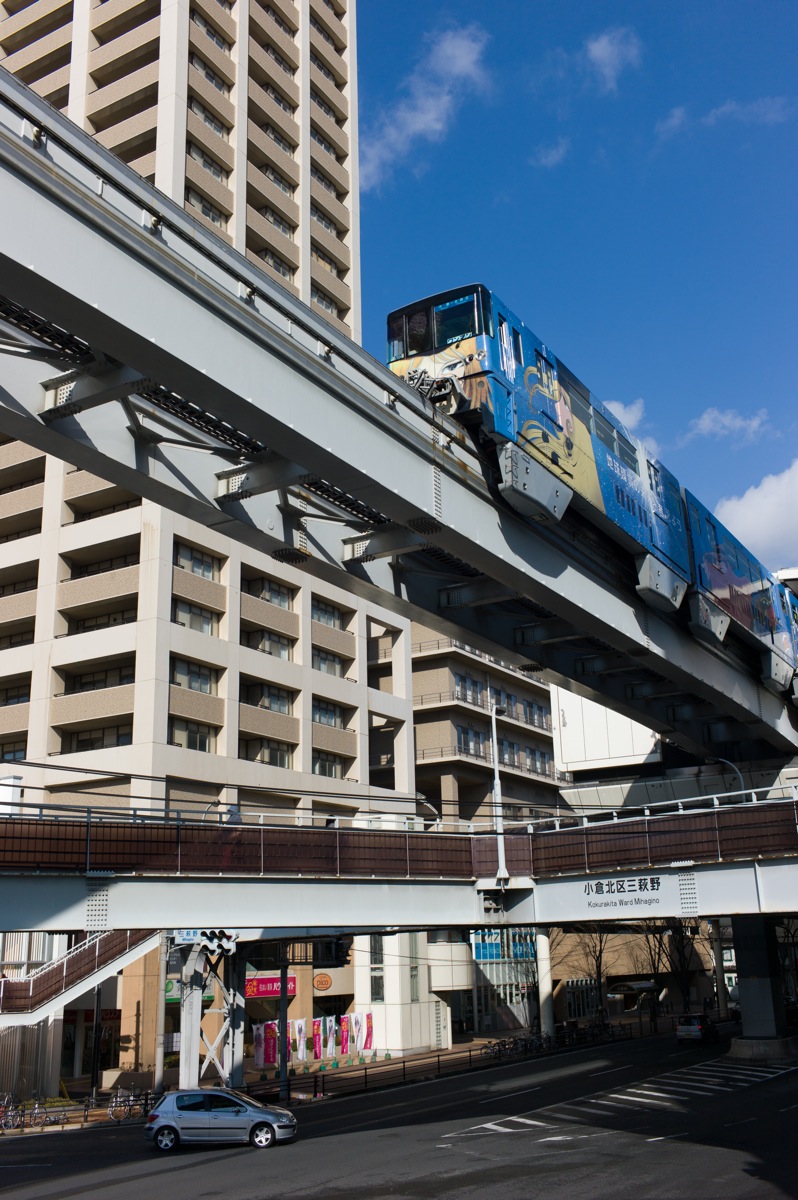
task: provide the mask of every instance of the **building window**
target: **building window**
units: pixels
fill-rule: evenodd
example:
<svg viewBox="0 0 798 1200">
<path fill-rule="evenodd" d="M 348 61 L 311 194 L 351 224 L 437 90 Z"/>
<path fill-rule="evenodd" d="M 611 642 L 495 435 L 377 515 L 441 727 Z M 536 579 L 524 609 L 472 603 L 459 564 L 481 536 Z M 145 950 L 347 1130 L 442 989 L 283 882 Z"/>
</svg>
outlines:
<svg viewBox="0 0 798 1200">
<path fill-rule="evenodd" d="M 204 150 L 193 142 L 189 142 L 187 150 L 189 157 L 198 162 L 210 174 L 219 181 L 226 184 L 228 181 L 229 175 L 228 171 L 224 168 Z"/>
<path fill-rule="evenodd" d="M 271 124 L 267 124 L 262 127 L 263 132 L 290 157 L 294 157 L 296 147 L 277 130 Z"/>
<path fill-rule="evenodd" d="M 81 618 L 77 618 L 71 631 L 77 634 L 106 628 L 117 625 L 136 622 L 137 616 L 137 609 L 127 609 L 108 613 L 95 614 Z M 33 640 L 32 632 L 29 640 Z"/>
<path fill-rule="evenodd" d="M 193 574 L 209 580 L 219 581 L 221 572 L 221 560 L 188 544 L 176 543 L 174 554 L 174 565 Z"/>
<path fill-rule="evenodd" d="M 485 757 L 486 736 L 485 732 L 464 726 L 457 726 L 457 748 L 459 753 L 481 758 Z"/>
<path fill-rule="evenodd" d="M 284 636 L 266 629 L 242 630 L 241 639 L 241 644 L 266 654 L 288 661 L 292 659 L 293 642 Z"/>
<path fill-rule="evenodd" d="M 293 240 L 295 235 L 295 226 L 291 224 L 271 207 L 265 206 L 260 211 L 267 221 L 273 225 L 278 231 L 291 240 Z"/>
<path fill-rule="evenodd" d="M 201 73 L 207 81 L 218 91 L 225 96 L 229 96 L 230 88 L 228 84 L 218 75 L 213 70 L 200 56 L 193 52 L 189 53 L 189 64 Z"/>
<path fill-rule="evenodd" d="M 311 100 L 331 121 L 337 125 L 340 123 L 337 113 L 315 90 L 311 88 L 310 93 Z"/>
<path fill-rule="evenodd" d="M 370 941 L 371 1001 L 381 1003 L 385 998 L 384 985 L 384 958 L 383 937 L 379 934 L 370 934 Z"/>
<path fill-rule="evenodd" d="M 86 578 L 96 574 L 105 573 L 139 564 L 139 552 L 132 552 L 128 554 L 120 555 L 90 563 L 78 564 L 73 565 L 70 578 L 75 579 Z"/>
<path fill-rule="evenodd" d="M 21 761 L 26 758 L 27 748 L 26 741 L 12 741 L 0 743 L 0 759 L 3 761 Z"/>
<path fill-rule="evenodd" d="M 340 53 L 340 49 L 335 41 L 329 33 L 312 14 L 310 17 L 310 25 L 322 38 L 330 46 L 338 53 Z"/>
<path fill-rule="evenodd" d="M 311 51 L 310 56 L 310 62 L 322 75 L 338 89 L 340 90 L 340 84 L 333 73 L 319 57 L 315 53 Z"/>
<path fill-rule="evenodd" d="M 61 753 L 73 753 L 96 750 L 119 746 L 126 746 L 132 744 L 132 724 L 124 724 L 86 730 L 70 731 L 62 736 Z"/>
<path fill-rule="evenodd" d="M 218 636 L 219 615 L 211 610 L 194 605 L 182 600 L 174 600 L 172 611 L 172 622 L 184 626 L 194 631 L 213 636 Z"/>
<path fill-rule="evenodd" d="M 259 257 L 279 275 L 288 280 L 292 280 L 295 273 L 291 265 L 269 248 L 265 248 L 259 252 Z"/>
<path fill-rule="evenodd" d="M 320 289 L 313 286 L 311 288 L 311 298 L 313 302 L 317 304 L 324 310 L 335 317 L 339 319 L 339 308 L 332 298 Z"/>
<path fill-rule="evenodd" d="M 313 722 L 341 729 L 344 728 L 344 710 L 340 705 L 314 697 L 312 704 L 312 718 Z"/>
<path fill-rule="evenodd" d="M 267 43 L 263 48 L 268 56 L 274 61 L 279 68 L 292 78 L 295 76 L 295 70 L 279 53 L 271 44 Z"/>
<path fill-rule="evenodd" d="M 341 610 L 337 606 L 318 599 L 314 597 L 311 604 L 311 619 L 320 623 L 336 629 L 343 629 L 343 619 Z"/>
<path fill-rule="evenodd" d="M 231 48 L 230 44 L 223 37 L 200 13 L 192 9 L 190 12 L 190 20 L 198 26 L 214 44 L 228 54 Z"/>
<path fill-rule="evenodd" d="M 261 169 L 266 176 L 276 187 L 287 195 L 293 196 L 295 191 L 294 185 L 269 164 L 265 164 Z"/>
<path fill-rule="evenodd" d="M 311 164 L 311 177 L 318 182 L 323 189 L 340 201 L 340 197 L 336 185 L 313 164 Z M 313 215 L 313 206 L 311 209 L 311 215 Z"/>
<path fill-rule="evenodd" d="M 276 25 L 289 39 L 294 40 L 295 36 L 295 32 L 280 16 L 271 5 L 267 4 L 262 6 L 265 13 L 273 20 Z"/>
<path fill-rule="evenodd" d="M 290 103 L 282 93 L 271 84 L 266 84 L 263 89 L 269 97 L 284 111 L 293 117 L 296 110 L 294 105 Z"/>
<path fill-rule="evenodd" d="M 294 694 L 285 689 L 258 681 L 243 685 L 241 691 L 241 698 L 242 702 L 251 706 L 269 709 L 271 711 L 289 715 L 292 711 Z"/>
<path fill-rule="evenodd" d="M 134 682 L 134 663 L 131 662 L 101 670 L 85 672 L 68 676 L 66 682 L 66 694 L 72 694 L 115 687 L 128 685 Z"/>
<path fill-rule="evenodd" d="M 340 756 L 321 751 L 314 751 L 312 757 L 312 774 L 334 779 L 339 779 L 343 778 L 343 760 Z"/>
<path fill-rule="evenodd" d="M 23 593 L 28 591 L 35 590 L 37 586 L 37 578 L 33 577 L 25 580 L 20 580 L 0 585 L 0 596 L 4 596 Z"/>
<path fill-rule="evenodd" d="M 311 259 L 317 263 L 336 277 L 340 274 L 338 265 L 334 259 L 323 251 L 313 242 L 311 242 L 311 249 L 310 253 Z"/>
<path fill-rule="evenodd" d="M 315 204 L 311 204 L 310 212 L 311 217 L 327 231 L 335 237 L 338 237 L 339 232 L 338 228 L 335 224 L 327 215 L 324 211 L 318 208 Z"/>
<path fill-rule="evenodd" d="M 310 133 L 311 139 L 323 149 L 328 154 L 338 162 L 338 153 L 333 145 L 311 124 Z"/>
<path fill-rule="evenodd" d="M 169 743 L 187 749 L 207 753 L 215 753 L 216 747 L 217 730 L 212 726 L 170 717 L 169 728 Z"/>
<path fill-rule="evenodd" d="M 196 114 L 211 129 L 225 140 L 229 142 L 230 129 L 225 125 L 209 110 L 198 100 L 194 97 L 190 97 L 188 104 L 189 110 Z"/>
<path fill-rule="evenodd" d="M 198 210 L 210 221 L 221 228 L 226 228 L 227 223 L 227 219 L 221 211 L 213 205 L 203 196 L 192 188 L 187 188 L 185 194 L 185 201 L 187 205 Z"/>
<path fill-rule="evenodd" d="M 464 676 L 455 672 L 455 699 L 481 707 L 483 698 L 483 685 L 481 681 L 475 680 L 469 676 Z"/>
<path fill-rule="evenodd" d="M 286 610 L 292 610 L 295 593 L 295 589 L 291 588 L 268 577 L 258 577 L 258 578 L 243 581 L 243 590 L 248 594 L 256 597 Z"/>
<path fill-rule="evenodd" d="M 19 704 L 28 703 L 30 700 L 30 681 L 26 683 L 10 686 L 0 689 L 0 707 L 14 706 Z"/>
<path fill-rule="evenodd" d="M 313 646 L 312 653 L 312 668 L 326 674 L 338 677 L 343 677 L 344 671 L 343 660 L 340 656 L 328 651 Z"/>
<path fill-rule="evenodd" d="M 292 764 L 292 747 L 287 743 L 261 738 L 254 738 L 246 739 L 242 738 L 239 742 L 239 758 L 259 762 L 263 764 L 285 769 L 290 769 Z"/>
<path fill-rule="evenodd" d="M 219 673 L 217 669 L 204 664 L 180 658 L 172 658 L 171 663 L 170 681 L 172 685 L 209 695 L 217 695 Z"/>
<path fill-rule="evenodd" d="M 419 1001 L 419 966 L 418 943 L 418 934 L 412 931 L 409 935 L 410 986 L 410 1001 L 415 1002 Z"/>
</svg>

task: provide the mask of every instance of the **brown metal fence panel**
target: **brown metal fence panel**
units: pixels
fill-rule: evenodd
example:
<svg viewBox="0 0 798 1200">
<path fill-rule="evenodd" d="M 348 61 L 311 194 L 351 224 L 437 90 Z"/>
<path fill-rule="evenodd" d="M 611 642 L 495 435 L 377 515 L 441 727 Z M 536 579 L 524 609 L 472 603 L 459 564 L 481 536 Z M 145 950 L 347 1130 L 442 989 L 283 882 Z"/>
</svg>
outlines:
<svg viewBox="0 0 798 1200">
<path fill-rule="evenodd" d="M 411 877 L 459 879 L 470 879 L 474 877 L 472 863 L 471 840 L 468 836 L 448 835 L 443 837 L 432 834 L 412 833 L 407 835 L 409 873 Z"/>
<path fill-rule="evenodd" d="M 178 825 L 156 822 L 134 823 L 91 820 L 88 838 L 89 867 L 94 870 L 141 871 L 157 871 L 172 872 L 178 870 Z"/>
<path fill-rule="evenodd" d="M 179 866 L 180 872 L 219 873 L 254 875 L 260 874 L 262 862 L 261 829 L 257 827 L 196 825 L 180 825 Z"/>
<path fill-rule="evenodd" d="M 798 836 L 795 805 L 758 805 L 737 809 L 720 810 L 717 815 L 719 844 L 723 858 L 742 858 L 754 855 L 775 856 L 798 851 Z"/>
<path fill-rule="evenodd" d="M 491 876 L 495 876 L 498 870 L 498 855 L 496 838 L 488 835 L 474 836 L 471 843 L 471 854 L 473 874 L 475 878 L 485 878 Z"/>
<path fill-rule="evenodd" d="M 406 834 L 359 831 L 339 831 L 340 860 L 339 871 L 342 876 L 363 876 L 376 875 L 388 877 L 408 877 L 408 839 Z"/>
<path fill-rule="evenodd" d="M 652 864 L 665 865 L 675 861 L 717 861 L 718 849 L 715 811 L 691 814 L 687 822 L 683 813 L 648 821 L 648 832 Z"/>
<path fill-rule="evenodd" d="M 337 846 L 337 830 L 326 829 L 299 830 L 287 828 L 264 828 L 262 832 L 263 840 L 263 868 L 265 875 L 278 874 L 334 876 L 337 872 L 338 853 Z"/>
<path fill-rule="evenodd" d="M 588 868 L 592 870 L 612 870 L 618 868 L 629 868 L 648 865 L 649 855 L 645 821 L 634 821 L 628 823 L 589 827 L 584 830 Z"/>
<path fill-rule="evenodd" d="M 85 820 L 42 821 L 31 818 L 1 818 L 0 823 L 0 870 L 17 870 L 54 868 L 62 871 L 83 870 L 86 864 L 86 827 Z"/>
<path fill-rule="evenodd" d="M 505 859 L 508 872 L 512 876 L 528 876 L 532 874 L 532 854 L 530 834 L 512 834 L 505 836 Z"/>
<path fill-rule="evenodd" d="M 579 827 L 568 830 L 547 830 L 532 835 L 531 844 L 534 876 L 548 876 L 568 872 L 582 871 L 586 869 L 584 828 Z"/>
</svg>

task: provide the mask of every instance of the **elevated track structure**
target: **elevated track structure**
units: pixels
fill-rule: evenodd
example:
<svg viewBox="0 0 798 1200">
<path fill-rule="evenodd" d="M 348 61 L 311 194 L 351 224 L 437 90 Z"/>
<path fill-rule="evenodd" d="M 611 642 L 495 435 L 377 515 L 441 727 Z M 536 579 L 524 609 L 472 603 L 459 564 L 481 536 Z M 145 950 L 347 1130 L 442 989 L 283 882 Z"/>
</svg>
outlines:
<svg viewBox="0 0 798 1200">
<path fill-rule="evenodd" d="M 760 681 L 758 660 L 741 644 L 709 646 L 695 639 L 685 617 L 652 609 L 637 593 L 634 563 L 585 522 L 568 516 L 552 530 L 522 517 L 499 497 L 473 444 L 460 426 L 394 376 L 12 78 L 0 71 L 0 430 L 307 571 L 588 696 L 641 721 L 690 752 L 783 764 L 798 747 L 798 715 L 787 693 L 775 694 Z"/>
</svg>

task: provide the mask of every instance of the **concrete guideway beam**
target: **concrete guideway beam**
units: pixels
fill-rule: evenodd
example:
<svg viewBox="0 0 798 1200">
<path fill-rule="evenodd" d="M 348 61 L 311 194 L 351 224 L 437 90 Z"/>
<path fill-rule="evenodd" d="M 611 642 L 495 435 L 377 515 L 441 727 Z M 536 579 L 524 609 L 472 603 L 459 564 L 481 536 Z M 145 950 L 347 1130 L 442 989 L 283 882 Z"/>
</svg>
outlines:
<svg viewBox="0 0 798 1200">
<path fill-rule="evenodd" d="M 692 637 L 548 534 L 496 505 L 462 430 L 406 389 L 380 366 L 261 278 L 252 294 L 254 268 L 206 235 L 192 221 L 12 81 L 3 80 L 0 92 L 0 162 L 6 234 L 0 233 L 0 279 L 9 298 L 60 326 L 124 369 L 158 383 L 250 441 L 342 490 L 386 519 L 498 583 L 507 593 L 528 598 L 592 637 L 713 705 L 721 716 L 761 733 L 778 751 L 792 753 L 798 745 L 798 722 L 788 702 Z M 383 558 L 344 575 L 340 534 L 317 528 L 302 547 L 295 518 L 285 514 L 270 494 L 217 503 L 219 473 L 231 460 L 156 441 L 134 441 L 124 404 L 103 404 L 46 425 L 36 364 L 12 358 L 1 376 L 0 429 L 251 545 L 302 562 L 307 571 L 341 584 L 456 637 L 472 627 L 438 605 L 408 573 L 392 571 Z M 10 93 L 18 105 L 29 105 L 33 122 L 58 132 L 35 143 L 3 97 Z M 511 661 L 524 662 L 505 617 L 501 641 Z M 689 729 L 673 729 L 674 739 L 694 748 Z M 601 695 L 601 680 L 589 690 Z"/>
</svg>

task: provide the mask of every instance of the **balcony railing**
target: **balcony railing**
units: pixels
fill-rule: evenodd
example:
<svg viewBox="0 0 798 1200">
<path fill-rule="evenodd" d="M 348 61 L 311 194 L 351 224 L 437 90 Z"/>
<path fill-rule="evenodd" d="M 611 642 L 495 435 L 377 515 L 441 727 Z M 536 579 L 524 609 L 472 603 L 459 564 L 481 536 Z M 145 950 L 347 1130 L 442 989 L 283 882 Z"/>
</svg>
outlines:
<svg viewBox="0 0 798 1200">
<path fill-rule="evenodd" d="M 414 708 L 453 703 L 462 703 L 482 711 L 490 715 L 492 704 L 489 698 L 485 697 L 476 698 L 463 689 L 457 689 L 446 692 L 428 693 L 414 697 Z M 548 731 L 552 730 L 551 716 L 534 715 L 530 716 L 525 713 L 521 705 L 509 706 L 503 704 L 505 710 L 499 718 L 517 721 L 527 726 Z"/>
<path fill-rule="evenodd" d="M 541 676 L 524 671 L 520 671 L 517 665 L 481 651 L 461 641 L 448 638 L 439 638 L 411 644 L 411 654 L 432 653 L 449 649 L 459 650 L 477 658 L 493 664 L 516 675 L 519 675 L 526 679 L 530 679 L 547 686 L 546 682 Z"/>
<path fill-rule="evenodd" d="M 416 753 L 416 762 L 454 758 L 471 760 L 492 768 L 493 758 L 489 747 L 478 749 L 455 745 L 450 745 L 445 747 L 419 749 Z M 539 768 L 535 765 L 526 763 L 522 755 L 499 755 L 499 766 L 501 770 L 513 770 L 538 778 L 543 778 L 558 782 L 571 782 L 572 776 L 568 773 L 559 771 L 551 764 Z"/>
</svg>

